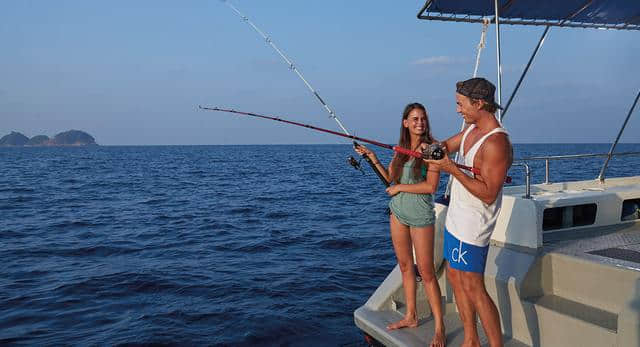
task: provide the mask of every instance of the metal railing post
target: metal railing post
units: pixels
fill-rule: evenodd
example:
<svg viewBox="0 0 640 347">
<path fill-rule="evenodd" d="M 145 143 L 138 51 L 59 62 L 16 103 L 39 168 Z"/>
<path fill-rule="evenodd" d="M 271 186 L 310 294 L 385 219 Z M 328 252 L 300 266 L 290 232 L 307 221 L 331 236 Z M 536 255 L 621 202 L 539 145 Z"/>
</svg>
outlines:
<svg viewBox="0 0 640 347">
<path fill-rule="evenodd" d="M 545 184 L 550 184 L 549 177 L 549 159 L 545 159 Z"/>
<path fill-rule="evenodd" d="M 525 198 L 527 199 L 531 198 L 531 184 L 530 179 L 531 175 L 529 166 L 525 163 L 524 162 L 525 170 L 525 186 L 526 184 Z"/>
</svg>

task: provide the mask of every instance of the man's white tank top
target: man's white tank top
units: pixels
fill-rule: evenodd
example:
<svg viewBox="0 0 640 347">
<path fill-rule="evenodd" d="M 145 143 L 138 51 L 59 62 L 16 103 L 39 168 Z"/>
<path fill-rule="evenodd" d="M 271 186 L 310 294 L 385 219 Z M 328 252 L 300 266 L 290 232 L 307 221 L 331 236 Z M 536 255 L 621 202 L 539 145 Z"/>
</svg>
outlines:
<svg viewBox="0 0 640 347">
<path fill-rule="evenodd" d="M 498 194 L 496 200 L 490 205 L 488 205 L 470 193 L 458 180 L 454 178 L 452 184 L 450 202 L 446 218 L 446 229 L 457 238 L 463 242 L 477 246 L 483 247 L 488 245 L 501 207 L 502 199 L 502 189 Z M 464 149 L 465 141 L 469 133 L 475 128 L 475 124 L 471 124 L 467 129 L 463 135 L 459 151 L 458 163 L 466 166 L 473 167 L 475 156 L 478 150 L 488 137 L 496 133 L 503 133 L 508 134 L 504 128 L 500 127 L 494 129 L 486 134 L 481 138 L 469 149 L 468 153 L 464 153 Z M 466 170 L 461 170 L 467 175 L 473 177 L 473 173 Z"/>
</svg>

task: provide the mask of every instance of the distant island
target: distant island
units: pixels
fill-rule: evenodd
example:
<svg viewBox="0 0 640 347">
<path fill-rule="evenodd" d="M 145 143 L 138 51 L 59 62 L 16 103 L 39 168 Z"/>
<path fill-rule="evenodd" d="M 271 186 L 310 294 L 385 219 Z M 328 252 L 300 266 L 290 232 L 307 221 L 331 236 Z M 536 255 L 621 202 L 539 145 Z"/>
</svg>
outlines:
<svg viewBox="0 0 640 347">
<path fill-rule="evenodd" d="M 0 146 L 8 147 L 23 146 L 82 146 L 97 145 L 93 136 L 83 131 L 77 130 L 69 130 L 58 134 L 51 138 L 45 135 L 38 135 L 30 138 L 19 132 L 12 131 L 11 133 L 0 138 Z"/>
</svg>

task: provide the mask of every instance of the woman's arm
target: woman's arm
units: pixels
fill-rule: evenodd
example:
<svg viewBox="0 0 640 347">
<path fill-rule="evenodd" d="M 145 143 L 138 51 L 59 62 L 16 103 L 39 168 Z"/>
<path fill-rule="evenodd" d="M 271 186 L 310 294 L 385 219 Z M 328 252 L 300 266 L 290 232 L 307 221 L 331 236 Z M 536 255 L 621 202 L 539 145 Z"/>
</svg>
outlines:
<svg viewBox="0 0 640 347">
<path fill-rule="evenodd" d="M 363 145 L 357 145 L 359 146 L 354 146 L 354 150 L 359 154 L 368 156 L 371 160 L 377 171 L 379 171 L 387 182 L 390 182 L 390 169 L 392 168 L 387 169 L 380 161 L 377 157 L 375 153 Z"/>
<path fill-rule="evenodd" d="M 421 182 L 413 184 L 397 184 L 390 187 L 386 190 L 389 195 L 393 196 L 400 192 L 412 193 L 421 194 L 432 194 L 437 192 L 439 181 L 440 174 L 439 170 L 429 169 L 427 172 L 427 176 L 425 180 Z"/>
</svg>

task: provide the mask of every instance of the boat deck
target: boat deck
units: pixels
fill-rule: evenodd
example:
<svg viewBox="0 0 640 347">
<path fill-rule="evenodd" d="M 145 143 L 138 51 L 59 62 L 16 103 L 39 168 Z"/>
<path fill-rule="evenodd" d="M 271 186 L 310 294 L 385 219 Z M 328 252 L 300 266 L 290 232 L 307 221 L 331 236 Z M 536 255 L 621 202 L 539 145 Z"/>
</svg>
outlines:
<svg viewBox="0 0 640 347">
<path fill-rule="evenodd" d="M 544 233 L 544 248 L 541 253 L 529 254 L 494 246 L 490 248 L 486 282 L 503 319 L 505 346 L 523 346 L 566 345 L 580 332 L 586 345 L 609 345 L 618 338 L 621 331 L 628 328 L 622 322 L 626 319 L 622 316 L 629 293 L 637 298 L 636 279 L 640 278 L 640 221 L 631 221 L 611 226 L 598 226 Z M 402 318 L 403 308 L 399 270 L 394 270 L 395 294 L 389 296 L 397 308 L 386 306 L 375 309 L 366 305 L 359 308 L 355 313 L 356 324 L 384 345 L 393 346 L 414 346 L 425 345 L 431 340 L 434 330 L 434 322 L 429 313 L 421 319 L 419 327 L 390 331 L 384 329 L 388 324 Z M 461 322 L 443 276 L 440 281 L 444 296 L 445 325 L 447 329 L 447 345 L 458 346 L 463 342 L 464 336 Z M 488 342 L 479 322 L 478 329 L 482 346 L 487 346 Z M 619 293 L 622 301 L 612 298 L 608 289 L 613 285 Z M 528 263 L 532 265 L 522 268 L 519 264 Z"/>
<path fill-rule="evenodd" d="M 402 346 L 428 346 L 428 342 L 432 339 L 434 330 L 434 320 L 430 317 L 421 320 L 417 328 L 406 328 L 392 331 L 380 330 L 380 335 L 375 336 L 387 345 Z M 444 315 L 444 323 L 447 328 L 446 337 L 446 344 L 449 346 L 461 346 L 464 340 L 463 327 L 457 312 L 452 312 Z M 403 318 L 401 313 L 389 311 L 372 311 L 359 313 L 367 316 L 369 320 L 367 323 L 373 326 L 387 326 L 388 324 Z M 516 340 L 506 337 L 504 343 L 504 347 L 525 347 L 529 345 Z M 479 322 L 478 323 L 478 330 L 481 346 L 488 346 L 488 341 Z M 366 310 L 366 308 L 362 307 L 357 310 Z"/>
<path fill-rule="evenodd" d="M 626 223 L 603 227 L 594 227 L 577 230 L 549 233 L 544 234 L 543 239 L 545 253 L 559 253 L 581 258 L 593 262 L 610 265 L 630 270 L 640 271 L 640 223 L 635 222 Z"/>
<path fill-rule="evenodd" d="M 640 346 L 640 221 L 640 177 L 610 179 L 604 184 L 594 181 L 567 182 L 532 186 L 530 199 L 525 196 L 522 186 L 505 188 L 501 212 L 492 236 L 485 269 L 485 285 L 499 312 L 506 346 Z M 391 331 L 384 329 L 388 324 L 401 318 L 405 305 L 401 273 L 397 265 L 365 304 L 356 310 L 354 317 L 357 326 L 384 345 L 409 347 L 429 344 L 434 330 L 434 325 L 425 295 L 418 295 L 418 313 L 422 323 L 416 328 Z M 439 271 L 438 281 L 442 292 L 448 345 L 460 345 L 465 337 L 457 312 L 453 292 L 443 271 Z M 435 233 L 435 257 L 441 257 L 442 241 Z M 436 210 L 441 221 L 446 207 L 436 203 Z M 486 336 L 480 335 L 482 344 L 487 345 Z M 483 329 L 478 325 L 478 332 L 483 335 Z M 424 290 L 419 283 L 420 294 Z"/>
</svg>

